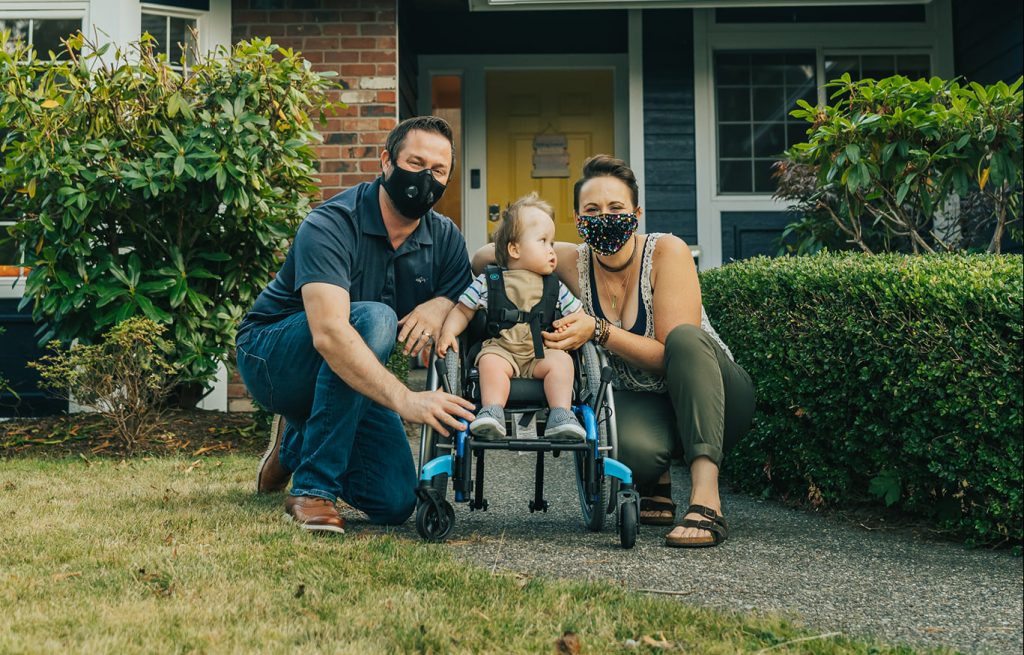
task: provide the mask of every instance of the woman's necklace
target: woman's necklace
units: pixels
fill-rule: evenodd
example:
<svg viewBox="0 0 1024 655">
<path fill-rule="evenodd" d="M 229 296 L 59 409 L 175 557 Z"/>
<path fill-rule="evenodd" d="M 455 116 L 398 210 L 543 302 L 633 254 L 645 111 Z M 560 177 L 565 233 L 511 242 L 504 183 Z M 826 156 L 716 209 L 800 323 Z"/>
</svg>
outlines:
<svg viewBox="0 0 1024 655">
<path fill-rule="evenodd" d="M 621 313 L 633 275 L 634 269 L 630 267 L 628 273 L 622 277 L 617 285 L 612 281 L 612 276 L 607 273 L 601 275 L 601 281 L 606 293 L 611 299 L 611 305 L 608 318 L 617 327 L 622 328 Z M 605 270 L 610 271 L 621 272 L 631 265 L 634 258 L 631 254 L 630 258 L 624 266 L 614 269 L 609 269 L 601 265 Z M 636 244 L 634 250 L 634 256 L 636 251 Z"/>
<path fill-rule="evenodd" d="M 600 266 L 606 271 L 614 273 L 620 272 L 631 265 L 635 257 L 638 248 L 637 237 L 635 233 L 632 240 L 633 244 L 633 248 L 629 257 L 625 263 L 618 267 L 612 267 L 605 264 L 595 254 L 595 259 Z"/>
</svg>

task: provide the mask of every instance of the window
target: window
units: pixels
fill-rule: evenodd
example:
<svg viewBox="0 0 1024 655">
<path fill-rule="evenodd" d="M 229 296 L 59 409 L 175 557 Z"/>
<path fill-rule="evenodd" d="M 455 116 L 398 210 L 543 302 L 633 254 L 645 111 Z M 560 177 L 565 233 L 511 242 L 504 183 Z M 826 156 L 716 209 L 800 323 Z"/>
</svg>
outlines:
<svg viewBox="0 0 1024 655">
<path fill-rule="evenodd" d="M 826 52 L 825 57 L 825 80 L 832 80 L 838 78 L 844 73 L 849 73 L 853 79 L 879 79 L 899 74 L 914 79 L 930 77 L 930 57 L 926 54 L 844 54 Z"/>
<path fill-rule="evenodd" d="M 817 62 L 817 51 L 719 51 L 714 53 L 714 66 L 718 167 L 718 193 L 723 194 L 771 194 L 777 186 L 771 176 L 771 166 L 787 148 L 806 139 L 807 122 L 788 116 L 800 98 L 815 106 L 819 102 Z M 880 52 L 826 52 L 823 58 L 822 80 L 833 80 L 848 72 L 853 79 L 882 78 L 900 74 L 915 79 L 930 76 L 931 64 L 929 54 Z"/>
<path fill-rule="evenodd" d="M 719 193 L 771 193 L 776 188 L 771 176 L 771 166 L 787 148 L 805 138 L 806 123 L 788 116 L 799 98 L 816 105 L 818 99 L 817 92 L 814 51 L 774 52 L 715 52 L 714 66 L 717 121 L 718 165 Z"/>
<path fill-rule="evenodd" d="M 165 54 L 172 69 L 184 72 L 195 63 L 195 53 L 198 47 L 197 38 L 193 36 L 193 32 L 198 33 L 198 22 L 196 18 L 157 13 L 151 10 L 147 10 L 142 13 L 142 32 L 151 34 L 156 40 L 155 54 Z M 183 54 L 185 57 L 184 66 L 182 62 Z"/>
<path fill-rule="evenodd" d="M 0 18 L 0 32 L 9 31 L 9 40 L 3 45 L 8 52 L 13 42 L 20 40 L 33 47 L 41 59 L 48 59 L 48 52 L 52 51 L 59 55 L 62 50 L 61 39 L 81 30 L 82 26 L 82 18 Z"/>
</svg>

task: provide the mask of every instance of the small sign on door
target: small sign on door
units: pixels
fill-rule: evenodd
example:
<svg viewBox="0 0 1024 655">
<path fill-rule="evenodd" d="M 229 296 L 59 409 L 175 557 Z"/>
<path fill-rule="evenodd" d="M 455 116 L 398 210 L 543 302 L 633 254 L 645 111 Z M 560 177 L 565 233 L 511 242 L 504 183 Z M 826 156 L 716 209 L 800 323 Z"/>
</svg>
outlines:
<svg viewBox="0 0 1024 655">
<path fill-rule="evenodd" d="M 542 133 L 535 136 L 533 142 L 534 153 L 533 158 L 533 167 L 531 173 L 532 178 L 569 178 L 569 165 L 568 142 L 567 137 L 563 134 Z"/>
</svg>

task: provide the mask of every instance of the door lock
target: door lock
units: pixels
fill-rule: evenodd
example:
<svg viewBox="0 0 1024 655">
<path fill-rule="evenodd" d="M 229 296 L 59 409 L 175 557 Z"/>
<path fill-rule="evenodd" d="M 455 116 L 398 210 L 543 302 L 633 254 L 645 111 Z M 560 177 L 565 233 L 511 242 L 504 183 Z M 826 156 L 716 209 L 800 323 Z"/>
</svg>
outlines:
<svg viewBox="0 0 1024 655">
<path fill-rule="evenodd" d="M 496 204 L 490 204 L 488 207 L 488 220 L 491 222 L 496 222 L 500 220 L 501 214 L 500 209 L 500 205 Z"/>
</svg>

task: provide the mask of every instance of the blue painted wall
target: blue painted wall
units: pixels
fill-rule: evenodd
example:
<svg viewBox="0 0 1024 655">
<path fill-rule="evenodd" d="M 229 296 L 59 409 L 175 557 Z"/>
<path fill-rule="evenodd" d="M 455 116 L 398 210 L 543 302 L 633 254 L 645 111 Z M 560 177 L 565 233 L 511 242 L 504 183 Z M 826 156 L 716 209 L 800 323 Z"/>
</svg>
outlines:
<svg viewBox="0 0 1024 655">
<path fill-rule="evenodd" d="M 1024 27 L 1024 7 L 1019 0 L 990 0 L 980 5 L 973 0 L 953 0 L 953 31 L 956 74 L 982 84 L 991 84 L 1000 80 L 1011 83 L 1021 76 L 1024 68 Z"/>
<path fill-rule="evenodd" d="M 17 311 L 18 299 L 0 299 L 0 325 L 6 330 L 0 337 L 0 376 L 9 381 L 20 399 L 9 393 L 0 392 L 0 417 L 49 415 L 63 412 L 67 407 L 66 402 L 51 398 L 37 388 L 39 377 L 35 371 L 27 368 L 27 363 L 43 356 L 43 351 L 36 346 L 36 326 L 32 321 L 29 307 L 22 311 Z"/>
<path fill-rule="evenodd" d="M 647 231 L 672 232 L 691 244 L 697 244 L 696 185 L 695 178 L 693 32 L 692 10 L 643 10 L 643 75 L 646 226 Z"/>
</svg>

